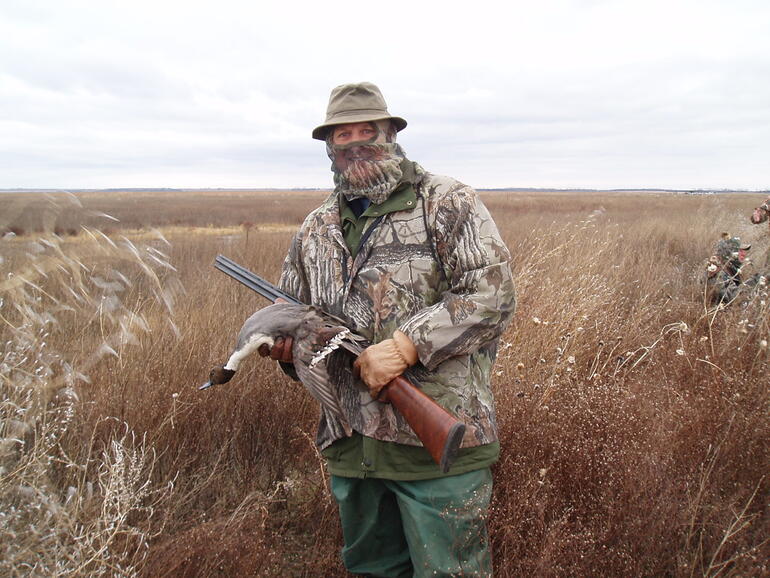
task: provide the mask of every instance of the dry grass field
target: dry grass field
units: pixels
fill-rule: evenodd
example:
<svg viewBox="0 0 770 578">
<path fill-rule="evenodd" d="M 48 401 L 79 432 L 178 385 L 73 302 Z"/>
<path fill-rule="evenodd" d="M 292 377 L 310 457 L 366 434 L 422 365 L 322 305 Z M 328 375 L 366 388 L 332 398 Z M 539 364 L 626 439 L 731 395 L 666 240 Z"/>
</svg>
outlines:
<svg viewBox="0 0 770 578">
<path fill-rule="evenodd" d="M 15 232 L 0 239 L 0 391 L 0 574 L 7 576 L 345 576 L 339 557 L 341 535 L 323 464 L 313 444 L 317 405 L 267 359 L 251 358 L 231 383 L 200 392 L 210 367 L 225 360 L 244 318 L 267 303 L 211 266 L 220 252 L 275 282 L 293 231 L 323 192 L 140 192 L 0 195 L 0 233 Z M 764 292 L 717 311 L 703 304 L 702 266 L 723 230 L 755 243 L 751 255 L 761 265 L 770 242 L 767 227 L 748 224 L 759 194 L 681 195 L 664 193 L 488 192 L 482 194 L 513 254 L 519 303 L 515 323 L 503 337 L 494 380 L 503 453 L 494 468 L 495 486 L 490 523 L 496 576 L 766 576 L 770 571 L 769 457 L 770 308 Z"/>
</svg>

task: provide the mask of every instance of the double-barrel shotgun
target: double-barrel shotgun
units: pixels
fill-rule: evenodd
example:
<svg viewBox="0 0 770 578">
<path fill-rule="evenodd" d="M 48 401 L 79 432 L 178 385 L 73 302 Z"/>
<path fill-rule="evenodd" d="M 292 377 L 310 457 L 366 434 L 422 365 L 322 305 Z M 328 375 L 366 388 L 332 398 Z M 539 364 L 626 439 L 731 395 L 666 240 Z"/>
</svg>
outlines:
<svg viewBox="0 0 770 578">
<path fill-rule="evenodd" d="M 465 432 L 466 426 L 412 383 L 403 376 L 398 376 L 388 383 L 383 389 L 379 399 L 392 404 L 401 414 L 444 473 L 448 472 L 457 454 Z M 215 260 L 215 267 L 272 302 L 281 299 L 294 304 L 302 304 L 298 300 L 249 270 L 222 255 L 218 255 Z"/>
</svg>

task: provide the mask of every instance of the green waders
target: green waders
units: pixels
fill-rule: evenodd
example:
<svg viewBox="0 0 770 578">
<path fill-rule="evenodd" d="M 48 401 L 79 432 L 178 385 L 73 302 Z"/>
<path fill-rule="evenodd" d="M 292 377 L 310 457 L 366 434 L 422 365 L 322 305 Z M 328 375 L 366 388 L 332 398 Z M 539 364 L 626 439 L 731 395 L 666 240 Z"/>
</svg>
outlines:
<svg viewBox="0 0 770 578">
<path fill-rule="evenodd" d="M 487 577 L 492 575 L 492 570 L 486 523 L 492 487 L 492 479 L 489 467 L 459 475 L 425 480 L 401 481 L 373 478 L 331 477 L 331 490 L 339 506 L 345 545 L 342 550 L 343 563 L 350 572 L 380 577 L 463 576 Z"/>
</svg>

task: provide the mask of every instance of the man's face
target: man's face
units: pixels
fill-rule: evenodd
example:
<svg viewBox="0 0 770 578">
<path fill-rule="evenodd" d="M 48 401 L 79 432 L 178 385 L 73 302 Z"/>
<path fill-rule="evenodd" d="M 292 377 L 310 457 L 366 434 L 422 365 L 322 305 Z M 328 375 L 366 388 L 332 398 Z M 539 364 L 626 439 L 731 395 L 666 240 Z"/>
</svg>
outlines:
<svg viewBox="0 0 770 578">
<path fill-rule="evenodd" d="M 332 144 L 337 145 L 346 145 L 351 143 L 370 140 L 377 135 L 377 131 L 371 122 L 361 122 L 339 125 L 334 127 L 332 135 Z"/>
<path fill-rule="evenodd" d="M 333 126 L 327 134 L 327 153 L 333 165 L 335 188 L 340 190 L 348 199 L 365 197 L 375 204 L 383 202 L 395 188 L 403 175 L 401 164 L 404 158 L 403 153 L 396 143 L 396 128 L 388 118 L 377 121 L 341 124 Z"/>
<path fill-rule="evenodd" d="M 336 150 L 335 165 L 341 172 L 346 173 L 353 183 L 360 185 L 367 182 L 378 174 L 371 163 L 381 160 L 386 157 L 384 151 L 376 146 L 370 146 L 370 141 L 376 137 L 378 133 L 376 126 L 369 122 L 362 122 L 335 126 L 332 135 L 332 144 L 336 147 L 344 147 Z"/>
</svg>

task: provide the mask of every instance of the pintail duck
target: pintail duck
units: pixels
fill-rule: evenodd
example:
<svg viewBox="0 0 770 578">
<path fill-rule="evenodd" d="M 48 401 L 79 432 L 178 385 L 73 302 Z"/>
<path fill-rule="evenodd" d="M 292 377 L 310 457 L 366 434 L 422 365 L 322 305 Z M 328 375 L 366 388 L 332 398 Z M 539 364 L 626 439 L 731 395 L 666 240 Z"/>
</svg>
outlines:
<svg viewBox="0 0 770 578">
<path fill-rule="evenodd" d="M 368 344 L 363 338 L 353 333 L 343 325 L 341 321 L 311 306 L 299 304 L 277 303 L 259 310 L 247 319 L 239 332 L 235 348 L 224 365 L 214 367 L 210 372 L 209 381 L 203 384 L 200 389 L 229 382 L 245 359 L 265 345 L 272 348 L 275 338 L 289 336 L 293 339 L 292 354 L 294 367 L 298 377 L 314 398 L 321 403 L 322 411 L 328 411 L 340 420 L 348 436 L 351 432 L 344 409 L 346 393 L 365 386 L 352 375 L 352 362 Z M 352 386 L 358 381 L 358 388 Z"/>
</svg>

